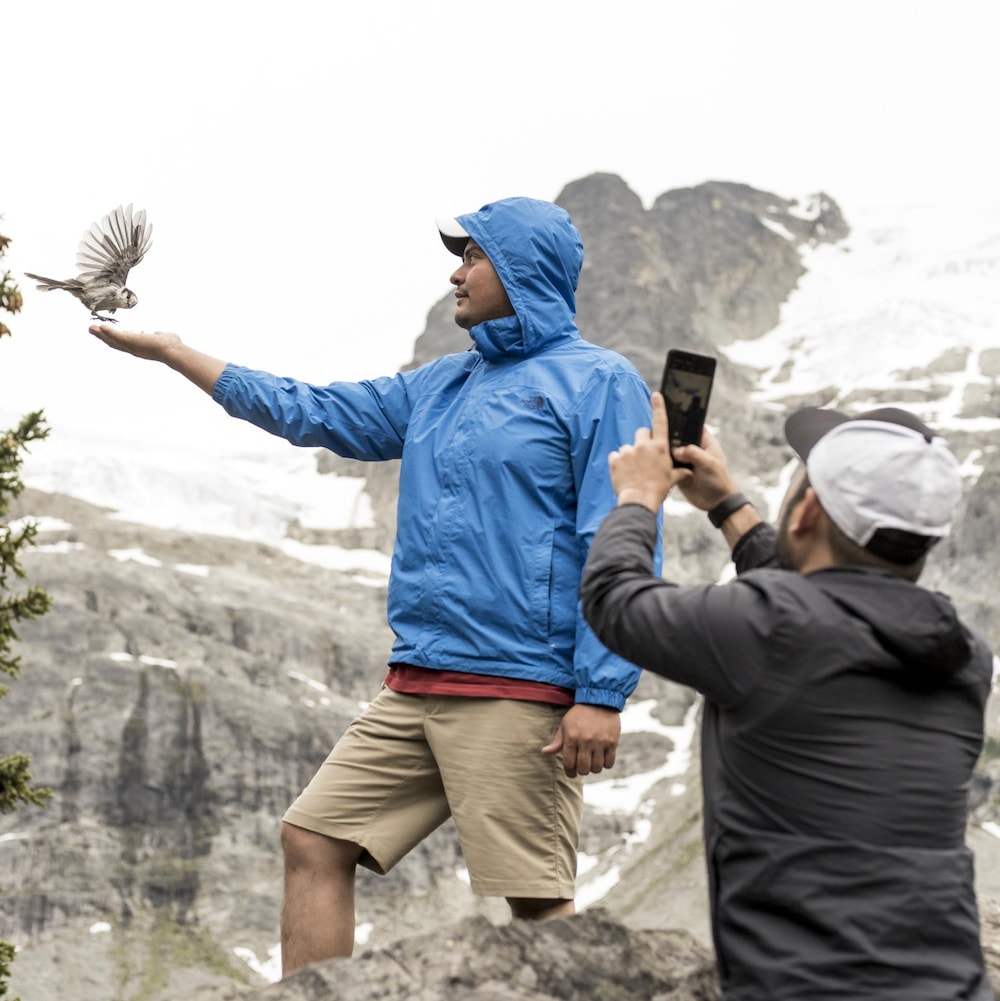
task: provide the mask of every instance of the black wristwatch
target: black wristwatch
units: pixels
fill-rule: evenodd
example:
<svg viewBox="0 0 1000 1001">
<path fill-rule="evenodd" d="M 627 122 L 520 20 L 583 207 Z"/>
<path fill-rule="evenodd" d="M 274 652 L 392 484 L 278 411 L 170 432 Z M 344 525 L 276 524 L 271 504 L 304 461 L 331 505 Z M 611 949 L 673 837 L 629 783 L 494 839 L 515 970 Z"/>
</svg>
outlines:
<svg viewBox="0 0 1000 1001">
<path fill-rule="evenodd" d="M 707 512 L 708 517 L 712 525 L 716 528 L 720 528 L 725 521 L 737 510 L 751 503 L 743 492 L 736 492 L 723 499 L 720 503 Z"/>
</svg>

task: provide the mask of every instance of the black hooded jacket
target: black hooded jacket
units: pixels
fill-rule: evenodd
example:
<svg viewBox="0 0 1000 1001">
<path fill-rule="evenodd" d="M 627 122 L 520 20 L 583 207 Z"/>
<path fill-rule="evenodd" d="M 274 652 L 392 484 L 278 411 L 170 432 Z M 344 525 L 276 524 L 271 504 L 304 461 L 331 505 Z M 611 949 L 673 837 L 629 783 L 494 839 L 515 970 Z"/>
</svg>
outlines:
<svg viewBox="0 0 1000 1001">
<path fill-rule="evenodd" d="M 738 578 L 723 586 L 677 587 L 651 575 L 656 518 L 642 506 L 628 505 L 611 512 L 595 539 L 582 584 L 584 615 L 600 639 L 612 650 L 646 669 L 703 692 L 702 755 L 706 848 L 714 939 L 722 984 L 727 1001 L 870 999 L 909 1001 L 993 998 L 981 955 L 971 853 L 965 845 L 967 797 L 972 771 L 982 746 L 984 709 L 991 685 L 992 655 L 982 640 L 961 624 L 948 598 L 878 570 L 856 567 L 829 568 L 805 575 L 773 567 L 774 532 L 766 525 L 747 533 L 734 552 Z"/>
</svg>

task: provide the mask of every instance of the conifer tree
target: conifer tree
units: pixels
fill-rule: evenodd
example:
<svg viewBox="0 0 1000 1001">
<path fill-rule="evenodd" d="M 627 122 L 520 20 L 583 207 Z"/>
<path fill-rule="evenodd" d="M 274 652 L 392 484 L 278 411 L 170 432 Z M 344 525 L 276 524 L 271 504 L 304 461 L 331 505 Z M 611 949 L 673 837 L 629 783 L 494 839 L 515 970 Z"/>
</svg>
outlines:
<svg viewBox="0 0 1000 1001">
<path fill-rule="evenodd" d="M 29 521 L 12 527 L 7 520 L 11 500 L 21 493 L 23 485 L 19 475 L 24 453 L 31 442 L 43 439 L 49 433 L 41 411 L 35 411 L 22 418 L 16 428 L 0 432 L 0 671 L 12 679 L 18 678 L 21 668 L 20 659 L 12 650 L 19 637 L 14 626 L 20 621 L 34 618 L 45 613 L 51 605 L 51 597 L 41 589 L 27 584 L 25 572 L 19 561 L 21 551 L 34 542 L 37 526 Z M 49 790 L 31 786 L 30 760 L 27 755 L 0 747 L 0 813 L 9 813 L 29 804 L 40 805 L 51 795 Z M 0 316 L 19 313 L 23 299 L 9 270 L 5 270 L 0 278 Z M 14 947 L 8 942 L 0 941 L 0 999 L 7 995 L 10 964 L 14 957 Z M 0 259 L 4 256 L 11 240 L 0 234 Z M 0 341 L 12 331 L 0 320 Z M 0 699 L 9 689 L 0 683 Z"/>
</svg>

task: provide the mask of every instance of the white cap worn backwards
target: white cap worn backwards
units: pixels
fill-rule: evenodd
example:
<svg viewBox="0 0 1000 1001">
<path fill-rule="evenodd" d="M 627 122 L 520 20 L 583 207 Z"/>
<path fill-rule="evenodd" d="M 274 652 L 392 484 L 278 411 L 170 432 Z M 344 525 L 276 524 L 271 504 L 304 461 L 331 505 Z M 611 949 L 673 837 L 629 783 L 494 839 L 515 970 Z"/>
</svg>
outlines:
<svg viewBox="0 0 1000 1001">
<path fill-rule="evenodd" d="M 904 563 L 920 557 L 938 539 L 948 534 L 963 489 L 958 462 L 944 441 L 912 414 L 895 408 L 882 408 L 851 418 L 833 411 L 809 407 L 790 416 L 784 429 L 790 445 L 805 462 L 810 483 L 831 520 L 851 541 L 893 562 Z M 877 533 L 884 529 L 893 529 L 916 537 L 901 552 L 881 545 Z"/>
</svg>

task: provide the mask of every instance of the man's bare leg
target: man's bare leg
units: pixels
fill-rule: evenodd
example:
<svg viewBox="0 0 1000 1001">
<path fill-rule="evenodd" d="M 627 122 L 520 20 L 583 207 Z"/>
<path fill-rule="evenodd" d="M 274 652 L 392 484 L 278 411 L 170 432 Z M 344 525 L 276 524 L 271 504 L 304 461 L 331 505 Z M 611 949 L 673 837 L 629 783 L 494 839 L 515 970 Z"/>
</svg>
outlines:
<svg viewBox="0 0 1000 1001">
<path fill-rule="evenodd" d="M 287 975 L 310 963 L 335 957 L 349 957 L 353 953 L 355 930 L 355 902 L 354 895 L 356 866 L 362 850 L 358 845 L 319 834 L 282 822 L 281 841 L 285 863 L 284 897 L 281 924 L 282 975 Z"/>
<path fill-rule="evenodd" d="M 574 899 L 506 898 L 513 918 L 518 919 L 539 921 L 568 916 L 575 914 L 575 903 Z"/>
</svg>

